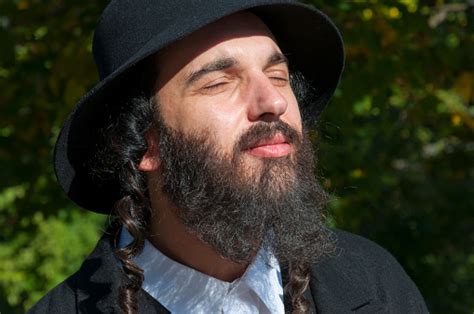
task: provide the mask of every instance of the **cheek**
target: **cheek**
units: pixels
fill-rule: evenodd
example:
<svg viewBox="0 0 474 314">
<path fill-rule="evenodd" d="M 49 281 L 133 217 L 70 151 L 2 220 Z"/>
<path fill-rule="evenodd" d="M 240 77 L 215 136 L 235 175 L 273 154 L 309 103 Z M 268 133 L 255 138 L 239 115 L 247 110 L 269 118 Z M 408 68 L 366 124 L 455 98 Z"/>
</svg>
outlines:
<svg viewBox="0 0 474 314">
<path fill-rule="evenodd" d="M 199 120 L 192 121 L 196 129 L 198 128 L 202 130 L 207 130 L 216 142 L 216 144 L 220 145 L 225 151 L 230 152 L 233 148 L 233 146 L 239 135 L 239 130 L 243 128 L 242 124 L 245 120 L 241 118 L 245 112 L 237 107 L 225 106 L 211 106 L 209 107 L 204 107 L 202 111 L 195 117 Z"/>
<path fill-rule="evenodd" d="M 302 122 L 301 113 L 299 108 L 298 103 L 294 95 L 293 94 L 288 97 L 289 101 L 288 107 L 283 119 L 285 122 L 292 126 L 297 130 L 301 132 L 302 132 Z"/>
<path fill-rule="evenodd" d="M 242 126 L 244 110 L 236 106 L 217 104 L 212 105 L 208 103 L 203 103 L 196 101 L 194 102 L 187 102 L 175 103 L 173 108 L 164 106 L 161 111 L 163 118 L 170 127 L 186 134 L 191 134 L 195 135 L 203 133 L 207 134 L 211 137 L 210 140 L 214 141 L 226 151 L 231 151 Z"/>
</svg>

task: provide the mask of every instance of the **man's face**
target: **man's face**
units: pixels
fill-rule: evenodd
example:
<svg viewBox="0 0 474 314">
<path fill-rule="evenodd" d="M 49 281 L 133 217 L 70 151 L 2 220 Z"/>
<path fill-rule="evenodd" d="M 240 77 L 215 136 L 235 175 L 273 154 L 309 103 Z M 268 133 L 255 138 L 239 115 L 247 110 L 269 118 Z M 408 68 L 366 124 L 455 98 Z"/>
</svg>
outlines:
<svg viewBox="0 0 474 314">
<path fill-rule="evenodd" d="M 266 26 L 254 14 L 240 13 L 216 22 L 168 48 L 157 56 L 158 74 L 156 100 L 159 110 L 157 125 L 161 181 L 159 194 L 167 196 L 177 209 L 175 214 L 185 226 L 200 239 L 211 246 L 222 256 L 237 262 L 248 262 L 261 245 L 271 248 L 282 261 L 312 261 L 325 250 L 327 241 L 322 227 L 320 211 L 326 201 L 326 194 L 314 179 L 311 145 L 303 130 L 298 105 L 289 81 L 288 67 L 285 59 Z M 149 186 L 152 191 L 157 187 Z"/>
<path fill-rule="evenodd" d="M 238 13 L 214 23 L 167 48 L 157 56 L 158 67 L 157 96 L 161 117 L 168 127 L 183 134 L 201 134 L 205 132 L 223 155 L 232 156 L 235 147 L 242 135 L 257 123 L 283 121 L 301 135 L 302 130 L 301 119 L 296 99 L 289 82 L 288 66 L 271 33 L 261 20 L 249 13 Z M 255 141 L 248 147 L 242 147 L 241 162 L 251 171 L 260 164 L 263 159 L 282 158 L 292 158 L 295 147 L 285 136 L 278 132 L 271 137 Z"/>
</svg>

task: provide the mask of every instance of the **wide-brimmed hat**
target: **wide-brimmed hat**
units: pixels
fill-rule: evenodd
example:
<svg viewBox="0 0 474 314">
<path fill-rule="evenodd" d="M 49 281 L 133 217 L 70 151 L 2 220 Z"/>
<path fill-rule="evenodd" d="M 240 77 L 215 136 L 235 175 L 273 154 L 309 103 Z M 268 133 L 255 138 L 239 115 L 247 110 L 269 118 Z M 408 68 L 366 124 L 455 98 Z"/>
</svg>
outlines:
<svg viewBox="0 0 474 314">
<path fill-rule="evenodd" d="M 112 91 L 127 88 L 124 82 L 134 67 L 146 58 L 172 43 L 189 35 L 206 25 L 238 11 L 248 10 L 260 17 L 273 33 L 281 50 L 288 58 L 292 69 L 299 71 L 317 89 L 317 98 L 306 108 L 302 108 L 307 120 L 315 120 L 331 97 L 338 83 L 344 64 L 344 53 L 342 39 L 338 30 L 329 18 L 319 10 L 292 0 L 112 0 L 103 13 L 94 34 L 93 53 L 101 81 L 87 93 L 78 103 L 67 119 L 61 131 L 55 146 L 54 159 L 55 172 L 60 184 L 71 200 L 86 209 L 101 213 L 110 213 L 114 204 L 120 197 L 117 184 L 98 185 L 93 178 L 87 161 L 93 155 L 97 145 L 95 141 L 98 136 L 107 112 L 105 104 Z"/>
</svg>

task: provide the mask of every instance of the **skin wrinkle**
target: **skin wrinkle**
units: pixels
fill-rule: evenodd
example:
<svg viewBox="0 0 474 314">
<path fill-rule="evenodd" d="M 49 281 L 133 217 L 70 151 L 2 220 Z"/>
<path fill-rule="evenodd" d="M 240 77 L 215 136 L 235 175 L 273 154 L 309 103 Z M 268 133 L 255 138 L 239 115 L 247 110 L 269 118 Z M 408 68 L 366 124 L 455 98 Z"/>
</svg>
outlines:
<svg viewBox="0 0 474 314">
<path fill-rule="evenodd" d="M 204 65 L 198 70 L 190 73 L 185 80 L 185 85 L 187 89 L 194 83 L 207 74 L 212 72 L 223 71 L 233 67 L 238 67 L 239 63 L 236 59 L 230 58 L 221 58 L 209 63 Z M 283 63 L 288 64 L 288 60 L 282 53 L 276 52 L 269 57 L 267 64 L 267 67 L 278 64 Z"/>
<path fill-rule="evenodd" d="M 230 39 L 234 39 L 258 36 L 264 31 L 276 42 L 277 41 L 262 21 L 256 25 L 253 20 L 256 18 L 253 14 L 247 13 L 238 13 L 233 15 L 246 18 L 240 21 L 232 20 L 225 18 L 204 27 L 203 30 L 211 28 L 219 23 L 219 28 L 223 29 L 227 28 L 237 30 L 222 36 L 216 32 L 211 32 L 204 34 L 201 30 L 192 34 L 193 37 L 205 41 L 207 45 L 195 46 L 187 45 L 186 37 L 161 50 L 159 53 L 154 56 L 154 60 L 157 64 L 157 68 L 162 69 L 164 64 L 163 60 L 170 58 L 174 61 L 172 64 L 167 63 L 166 71 L 161 71 L 156 81 L 153 90 L 160 90 L 177 72 L 199 56 L 211 47 L 215 46 L 222 42 Z M 252 24 L 251 27 L 238 27 L 243 24 Z M 241 23 L 239 26 L 237 23 Z"/>
</svg>

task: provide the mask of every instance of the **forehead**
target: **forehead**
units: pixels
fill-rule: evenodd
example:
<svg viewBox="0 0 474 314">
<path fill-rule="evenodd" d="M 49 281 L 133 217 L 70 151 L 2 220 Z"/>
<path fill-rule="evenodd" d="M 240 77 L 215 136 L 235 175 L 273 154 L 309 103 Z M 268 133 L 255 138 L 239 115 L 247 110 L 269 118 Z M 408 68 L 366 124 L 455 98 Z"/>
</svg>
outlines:
<svg viewBox="0 0 474 314">
<path fill-rule="evenodd" d="M 155 56 L 159 74 L 158 81 L 158 87 L 163 85 L 168 81 L 177 73 L 187 66 L 204 61 L 206 57 L 223 57 L 227 50 L 232 49 L 234 52 L 243 51 L 251 44 L 254 51 L 265 50 L 269 45 L 273 46 L 273 51 L 279 51 L 279 49 L 273 35 L 266 25 L 255 15 L 249 12 L 240 12 L 235 14 L 228 16 L 208 25 L 192 34 L 174 43 L 161 51 Z M 253 38 L 252 42 L 244 39 Z"/>
</svg>

